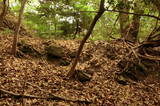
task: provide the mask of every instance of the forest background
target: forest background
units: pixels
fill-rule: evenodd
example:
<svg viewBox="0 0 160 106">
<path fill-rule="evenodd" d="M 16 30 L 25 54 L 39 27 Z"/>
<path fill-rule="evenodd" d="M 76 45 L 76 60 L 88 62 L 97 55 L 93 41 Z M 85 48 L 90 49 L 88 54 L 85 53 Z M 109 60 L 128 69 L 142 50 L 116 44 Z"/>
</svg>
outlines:
<svg viewBox="0 0 160 106">
<path fill-rule="evenodd" d="M 42 38 L 58 38 L 69 39 L 82 38 L 85 34 L 89 28 L 90 24 L 92 21 L 97 11 L 99 2 L 98 0 L 80 0 L 76 1 L 72 0 L 59 0 L 61 1 L 56 0 L 52 1 L 44 0 L 33 0 L 27 2 L 26 7 L 24 13 L 24 20 L 23 24 L 34 33 L 34 35 L 38 36 Z M 142 0 L 139 1 L 135 0 L 107 0 L 105 3 L 105 8 L 110 11 L 105 11 L 105 12 L 101 18 L 100 18 L 95 27 L 91 37 L 90 36 L 90 40 L 110 40 L 113 38 L 119 38 L 124 35 L 122 34 L 122 30 L 132 29 L 131 28 L 131 24 L 133 24 L 134 19 L 140 25 L 134 30 L 138 29 L 138 32 L 136 36 L 138 41 L 142 41 L 143 40 L 150 34 L 157 24 L 157 19 L 152 17 L 152 18 L 147 16 L 143 17 L 141 15 L 146 14 L 149 15 L 153 15 L 158 17 L 159 12 L 157 11 L 157 7 L 152 1 Z M 20 1 L 16 0 L 10 0 L 9 7 L 10 12 L 16 16 L 18 16 L 19 10 L 21 5 Z M 130 15 L 126 14 L 117 12 L 119 11 L 123 11 L 133 13 L 133 14 Z M 134 13 L 140 14 L 140 15 L 134 15 Z M 6 32 L 10 30 L 5 28 Z M 122 28 L 122 27 L 126 27 L 127 28 Z M 155 1 L 157 0 L 152 0 Z M 3 4 L 2 2 L 1 5 Z"/>
</svg>

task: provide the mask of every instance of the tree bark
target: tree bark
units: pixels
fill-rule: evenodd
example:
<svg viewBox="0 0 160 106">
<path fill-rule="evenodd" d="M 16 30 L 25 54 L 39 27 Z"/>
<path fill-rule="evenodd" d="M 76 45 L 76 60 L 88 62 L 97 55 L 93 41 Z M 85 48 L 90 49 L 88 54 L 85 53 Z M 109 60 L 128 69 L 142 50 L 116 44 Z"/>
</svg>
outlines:
<svg viewBox="0 0 160 106">
<path fill-rule="evenodd" d="M 150 34 L 150 36 L 149 34 L 146 40 L 147 41 L 151 41 L 155 39 L 160 39 L 160 28 L 158 20 L 159 22 L 158 18 L 155 26 L 155 27 Z M 158 0 L 153 0 L 151 1 L 153 5 L 155 5 L 159 13 L 159 17 L 160 15 L 160 1 Z"/>
<path fill-rule="evenodd" d="M 134 14 L 132 20 L 132 21 L 129 28 L 128 29 L 128 34 L 126 36 L 126 40 L 130 41 L 135 43 L 137 40 L 138 32 L 139 34 L 140 20 L 141 16 L 137 15 Z M 134 13 L 142 13 L 144 12 L 140 9 L 138 8 L 140 8 L 137 3 L 135 3 L 134 8 Z"/>
<path fill-rule="evenodd" d="M 97 14 L 94 18 L 93 22 L 91 24 L 89 29 L 87 33 L 84 37 L 80 44 L 79 48 L 77 52 L 76 57 L 70 70 L 67 76 L 70 78 L 73 78 L 75 74 L 76 73 L 75 68 L 78 62 L 80 54 L 81 54 L 83 47 L 86 41 L 90 36 L 90 35 L 92 32 L 96 23 L 100 17 L 101 17 L 105 10 L 104 5 L 105 0 L 101 0 L 100 3 L 100 5 L 99 10 Z"/>
<path fill-rule="evenodd" d="M 21 2 L 21 6 L 20 10 L 19 15 L 17 26 L 15 32 L 12 46 L 12 53 L 15 57 L 16 56 L 16 52 L 17 46 L 18 36 L 21 24 L 22 18 L 23 18 L 23 14 L 26 2 L 28 1 L 26 0 L 22 0 Z"/>
<path fill-rule="evenodd" d="M 75 39 L 77 34 L 81 31 L 80 30 L 79 26 L 80 28 L 79 24 L 79 20 L 80 19 L 76 18 L 76 30 L 74 34 L 73 35 L 73 39 Z"/>
<path fill-rule="evenodd" d="M 129 21 L 129 15 L 124 13 L 120 13 L 120 19 L 119 17 L 120 27 L 121 37 L 128 41 L 130 41 L 134 43 L 137 41 L 137 37 L 139 32 L 140 22 L 140 20 L 141 16 L 139 15 L 133 14 L 133 17 L 131 23 Z M 123 5 L 119 7 L 119 10 L 122 11 L 129 12 L 129 7 L 127 6 L 128 2 L 128 0 L 123 0 L 125 1 L 121 1 Z M 138 3 L 136 2 L 138 2 L 137 0 L 134 4 L 134 13 L 140 13 L 140 14 L 144 12 L 140 9 L 140 8 Z"/>
<path fill-rule="evenodd" d="M 126 34 L 127 34 L 127 30 L 129 26 L 129 15 L 125 13 L 119 13 L 119 17 L 120 29 L 121 37 L 124 38 L 125 38 Z M 120 4 L 119 9 L 121 11 L 129 12 L 129 9 L 127 5 L 128 4 L 128 0 L 121 0 L 121 4 L 120 2 L 121 6 Z"/>
<path fill-rule="evenodd" d="M 160 0 L 151 0 L 151 1 L 156 7 L 159 11 L 160 13 Z"/>
<path fill-rule="evenodd" d="M 9 0 L 3 0 L 3 8 L 2 12 L 0 16 L 0 20 L 2 23 L 4 18 L 7 14 L 7 13 L 9 5 Z"/>
</svg>

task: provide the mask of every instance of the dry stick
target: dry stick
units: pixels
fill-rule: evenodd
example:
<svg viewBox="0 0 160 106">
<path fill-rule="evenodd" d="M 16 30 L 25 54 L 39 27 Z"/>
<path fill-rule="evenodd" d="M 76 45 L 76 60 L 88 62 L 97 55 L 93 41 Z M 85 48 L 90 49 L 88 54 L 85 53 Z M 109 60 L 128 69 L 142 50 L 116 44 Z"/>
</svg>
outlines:
<svg viewBox="0 0 160 106">
<path fill-rule="evenodd" d="M 96 16 L 95 16 L 93 21 L 87 33 L 84 37 L 80 44 L 79 48 L 77 52 L 76 57 L 74 61 L 70 71 L 69 72 L 67 76 L 70 77 L 68 78 L 74 77 L 75 73 L 76 73 L 75 68 L 78 62 L 80 54 L 81 54 L 83 47 L 86 41 L 90 36 L 90 34 L 91 34 L 96 23 L 100 17 L 101 17 L 105 10 L 104 5 L 104 1 L 106 0 L 101 0 L 100 5 L 99 11 Z"/>
<path fill-rule="evenodd" d="M 51 95 L 47 97 L 38 96 L 32 95 L 26 95 L 22 94 L 14 93 L 13 92 L 2 89 L 0 89 L 0 92 L 3 93 L 7 94 L 13 97 L 18 99 L 23 98 L 36 99 L 42 99 L 53 100 L 57 100 L 68 101 L 75 102 L 88 103 L 86 104 L 93 103 L 91 101 L 79 100 L 71 100 L 59 97 L 55 97 L 54 95 Z M 5 98 L 7 98 L 6 95 Z M 10 98 L 12 97 L 7 97 Z"/>
<path fill-rule="evenodd" d="M 3 93 L 8 94 L 16 98 L 29 98 L 42 99 L 46 99 L 46 97 L 43 97 L 31 95 L 24 95 L 16 93 L 11 92 L 3 89 L 0 89 L 0 92 Z"/>
<path fill-rule="evenodd" d="M 14 36 L 12 47 L 12 53 L 15 57 L 16 56 L 16 52 L 17 46 L 18 36 L 21 24 L 22 19 L 25 6 L 26 2 L 28 1 L 26 0 L 22 0 L 21 3 L 22 1 L 20 10 L 19 14 L 19 17 L 17 25 Z"/>
</svg>

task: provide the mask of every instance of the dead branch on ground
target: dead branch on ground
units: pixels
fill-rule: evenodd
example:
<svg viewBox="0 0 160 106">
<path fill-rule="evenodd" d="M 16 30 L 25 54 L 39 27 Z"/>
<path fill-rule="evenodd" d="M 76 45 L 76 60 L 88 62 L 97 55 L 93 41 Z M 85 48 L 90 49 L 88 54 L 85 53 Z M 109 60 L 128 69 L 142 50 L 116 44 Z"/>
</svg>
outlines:
<svg viewBox="0 0 160 106">
<path fill-rule="evenodd" d="M 17 99 L 23 98 L 36 99 L 40 99 L 53 100 L 69 101 L 72 102 L 79 102 L 88 104 L 92 102 L 91 101 L 81 100 L 71 100 L 64 98 L 53 95 L 51 95 L 47 97 L 38 96 L 32 95 L 28 95 L 24 94 L 26 95 L 22 94 L 14 93 L 13 92 L 2 89 L 0 89 L 0 92 L 6 94 L 11 95 L 7 97 L 5 95 L 5 98 L 12 98 L 13 97 Z M 3 98 L 3 96 L 0 97 Z"/>
</svg>

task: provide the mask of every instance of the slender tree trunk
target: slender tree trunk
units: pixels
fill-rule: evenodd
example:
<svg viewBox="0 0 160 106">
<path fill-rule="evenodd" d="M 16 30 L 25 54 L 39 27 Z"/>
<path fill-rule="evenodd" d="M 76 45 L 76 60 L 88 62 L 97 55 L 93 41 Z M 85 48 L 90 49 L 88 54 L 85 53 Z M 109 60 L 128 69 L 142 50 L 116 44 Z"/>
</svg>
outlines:
<svg viewBox="0 0 160 106">
<path fill-rule="evenodd" d="M 3 8 L 2 12 L 0 16 L 0 21 L 3 22 L 3 20 L 7 13 L 9 5 L 9 0 L 3 0 Z"/>
<path fill-rule="evenodd" d="M 154 39 L 160 39 L 160 27 L 158 23 L 160 23 L 158 21 L 160 20 L 157 20 L 155 28 L 154 28 L 150 34 L 150 36 L 149 34 L 146 40 L 147 41 L 152 41 Z M 153 5 L 155 5 L 159 13 L 159 17 L 160 15 L 160 1 L 158 0 L 153 0 L 151 1 Z"/>
<path fill-rule="evenodd" d="M 75 39 L 77 34 L 78 34 L 79 31 L 80 33 L 79 28 L 80 30 L 79 25 L 79 20 L 80 19 L 76 18 L 76 30 L 73 36 L 73 39 Z"/>
<path fill-rule="evenodd" d="M 28 1 L 26 0 L 22 0 L 21 3 L 21 8 L 20 9 L 18 21 L 17 25 L 14 36 L 12 48 L 12 53 L 15 57 L 16 55 L 17 43 L 19 31 L 20 29 L 21 23 L 23 16 L 23 14 L 26 2 Z"/>
<path fill-rule="evenodd" d="M 68 78 L 74 77 L 75 73 L 76 73 L 75 68 L 78 62 L 80 54 L 81 54 L 83 47 L 86 41 L 90 36 L 90 35 L 92 32 L 96 23 L 100 17 L 101 17 L 105 10 L 104 5 L 105 0 L 101 0 L 100 2 L 100 6 L 99 10 L 97 14 L 94 18 L 93 22 L 92 22 L 90 27 L 87 33 L 84 37 L 80 44 L 79 48 L 77 52 L 76 57 L 74 61 L 70 71 L 69 72 L 67 76 L 70 77 Z"/>
<path fill-rule="evenodd" d="M 125 38 L 127 40 L 132 42 L 136 42 L 137 40 L 138 32 L 139 34 L 140 20 L 141 16 L 137 15 L 134 14 L 132 20 L 132 21 L 129 28 L 128 29 L 128 33 Z M 135 3 L 134 8 L 134 13 L 142 13 L 144 12 L 140 9 L 139 8 L 138 4 Z"/>
<path fill-rule="evenodd" d="M 57 35 L 57 23 L 54 23 L 55 31 L 55 35 Z"/>
<path fill-rule="evenodd" d="M 142 18 L 138 15 L 136 15 L 134 14 L 132 20 L 130 24 L 129 19 L 129 15 L 124 13 L 120 13 L 119 21 L 120 23 L 120 27 L 121 37 L 128 41 L 135 42 L 137 41 L 137 37 L 139 32 L 140 22 L 140 18 Z M 129 7 L 127 6 L 128 4 L 128 0 L 123 0 L 121 1 L 123 5 L 119 7 L 119 10 L 122 11 L 129 12 Z M 134 13 L 138 13 L 143 13 L 143 12 L 138 5 L 137 1 L 138 2 L 137 0 L 134 5 Z"/>
<path fill-rule="evenodd" d="M 159 11 L 160 13 L 160 0 L 151 0 L 151 1 L 156 7 Z"/>
<path fill-rule="evenodd" d="M 125 38 L 126 34 L 127 34 L 127 30 L 129 26 L 129 15 L 124 13 L 119 13 L 119 17 L 120 29 L 121 37 L 124 38 Z M 129 12 L 129 9 L 127 5 L 128 4 L 128 0 L 121 0 L 121 4 L 119 8 L 120 12 L 121 11 Z"/>
</svg>

